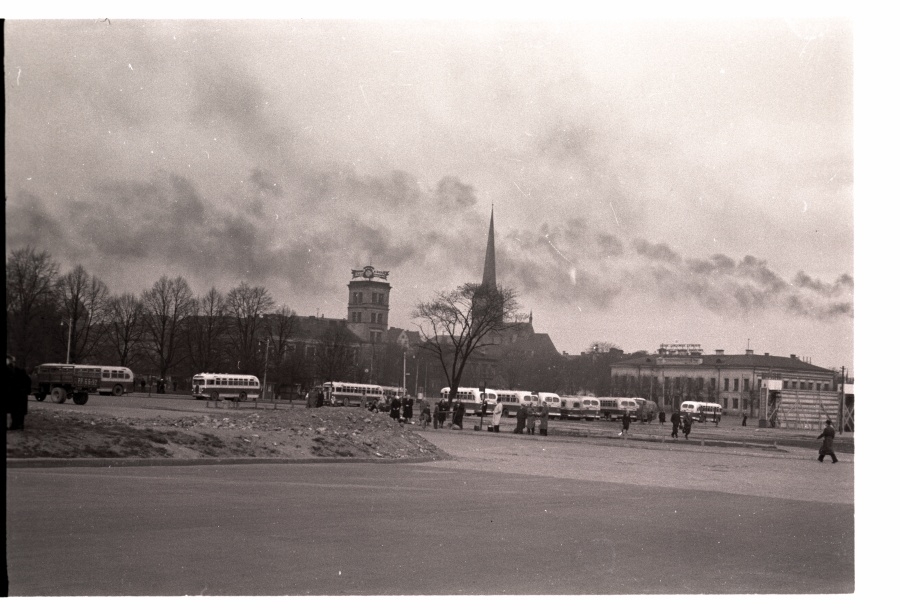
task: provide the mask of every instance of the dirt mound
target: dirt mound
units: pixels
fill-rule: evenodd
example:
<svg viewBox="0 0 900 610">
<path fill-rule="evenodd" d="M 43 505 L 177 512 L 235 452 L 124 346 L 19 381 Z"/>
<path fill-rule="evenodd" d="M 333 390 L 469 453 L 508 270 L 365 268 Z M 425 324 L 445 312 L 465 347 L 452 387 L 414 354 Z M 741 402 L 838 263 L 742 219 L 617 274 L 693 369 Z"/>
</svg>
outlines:
<svg viewBox="0 0 900 610">
<path fill-rule="evenodd" d="M 230 413 L 226 415 L 144 419 L 108 417 L 73 411 L 31 409 L 26 419 L 26 430 L 21 432 L 7 431 L 7 458 L 80 458 L 91 457 L 124 458 L 274 457 L 287 458 L 329 457 L 336 458 L 364 457 L 380 459 L 417 458 L 445 459 L 447 455 L 416 433 L 414 426 L 399 424 L 384 414 L 375 414 L 355 408 L 299 409 L 245 413 Z"/>
</svg>

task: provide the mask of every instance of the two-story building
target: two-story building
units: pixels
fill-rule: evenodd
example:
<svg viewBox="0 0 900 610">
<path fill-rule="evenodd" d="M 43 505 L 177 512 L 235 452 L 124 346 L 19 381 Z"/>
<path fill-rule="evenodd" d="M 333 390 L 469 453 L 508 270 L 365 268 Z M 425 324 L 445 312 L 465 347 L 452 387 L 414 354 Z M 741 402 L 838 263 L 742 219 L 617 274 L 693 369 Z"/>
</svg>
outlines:
<svg viewBox="0 0 900 610">
<path fill-rule="evenodd" d="M 808 363 L 794 355 L 788 357 L 756 354 L 751 349 L 740 355 L 728 355 L 717 349 L 713 355 L 703 354 L 701 347 L 695 344 L 663 344 L 657 353 L 624 360 L 611 365 L 612 388 L 616 395 L 643 397 L 654 401 L 669 413 L 685 399 L 720 403 L 725 413 L 746 414 L 751 417 L 759 416 L 760 391 L 763 379 L 780 379 L 786 391 L 834 393 L 837 387 L 834 371 Z"/>
</svg>

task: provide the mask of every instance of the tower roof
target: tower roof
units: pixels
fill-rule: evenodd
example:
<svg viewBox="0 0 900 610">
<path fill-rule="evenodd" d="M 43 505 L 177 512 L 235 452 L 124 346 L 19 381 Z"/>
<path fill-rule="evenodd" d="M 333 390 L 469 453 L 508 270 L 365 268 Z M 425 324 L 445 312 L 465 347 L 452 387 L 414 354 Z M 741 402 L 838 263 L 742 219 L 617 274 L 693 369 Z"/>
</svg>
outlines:
<svg viewBox="0 0 900 610">
<path fill-rule="evenodd" d="M 493 207 L 492 208 L 489 229 L 483 276 L 482 282 L 482 286 L 496 289 L 495 247 L 494 244 L 494 230 Z"/>
</svg>

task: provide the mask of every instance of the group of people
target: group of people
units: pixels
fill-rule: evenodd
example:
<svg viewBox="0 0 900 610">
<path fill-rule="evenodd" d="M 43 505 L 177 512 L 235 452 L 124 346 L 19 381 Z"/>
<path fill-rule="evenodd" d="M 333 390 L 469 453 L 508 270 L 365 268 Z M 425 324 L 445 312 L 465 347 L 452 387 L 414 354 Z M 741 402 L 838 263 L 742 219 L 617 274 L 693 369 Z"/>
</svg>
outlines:
<svg viewBox="0 0 900 610">
<path fill-rule="evenodd" d="M 685 440 L 688 440 L 692 428 L 693 420 L 692 416 L 689 414 L 682 415 L 679 411 L 673 411 L 671 418 L 671 422 L 672 426 L 671 437 L 677 439 L 679 431 L 683 431 Z"/>
<path fill-rule="evenodd" d="M 548 427 L 550 408 L 544 400 L 539 407 L 531 405 L 521 405 L 516 413 L 517 423 L 516 427 L 512 432 L 516 434 L 534 434 L 537 421 L 540 421 L 539 434 L 545 436 L 548 434 Z"/>
</svg>

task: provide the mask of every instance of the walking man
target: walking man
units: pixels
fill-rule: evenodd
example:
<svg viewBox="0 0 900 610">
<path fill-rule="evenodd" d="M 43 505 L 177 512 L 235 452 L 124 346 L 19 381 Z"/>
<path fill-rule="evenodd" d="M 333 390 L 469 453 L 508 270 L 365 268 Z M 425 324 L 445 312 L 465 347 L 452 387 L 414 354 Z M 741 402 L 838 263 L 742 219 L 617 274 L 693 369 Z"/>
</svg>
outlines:
<svg viewBox="0 0 900 610">
<path fill-rule="evenodd" d="M 24 369 L 17 367 L 15 357 L 8 354 L 5 384 L 9 396 L 5 411 L 11 415 L 9 430 L 24 430 L 24 422 L 28 407 L 28 397 L 31 391 L 31 379 Z"/>
<path fill-rule="evenodd" d="M 823 441 L 819 451 L 818 461 L 823 462 L 826 455 L 832 457 L 832 463 L 837 463 L 838 460 L 833 450 L 833 442 L 835 435 L 835 430 L 832 426 L 832 420 L 826 420 L 826 426 L 822 433 L 816 439 L 823 439 Z"/>
<path fill-rule="evenodd" d="M 618 435 L 623 437 L 623 440 L 627 440 L 627 436 L 631 421 L 630 413 L 627 411 L 625 411 L 622 417 L 622 430 Z"/>
<path fill-rule="evenodd" d="M 523 434 L 526 424 L 527 414 L 528 408 L 524 403 L 519 406 L 517 411 L 516 418 L 516 427 L 513 432 L 515 434 Z"/>
<path fill-rule="evenodd" d="M 680 417 L 681 417 L 679 412 L 673 410 L 672 414 L 671 419 L 672 428 L 671 437 L 677 439 L 678 437 L 678 433 L 680 421 Z"/>
</svg>

